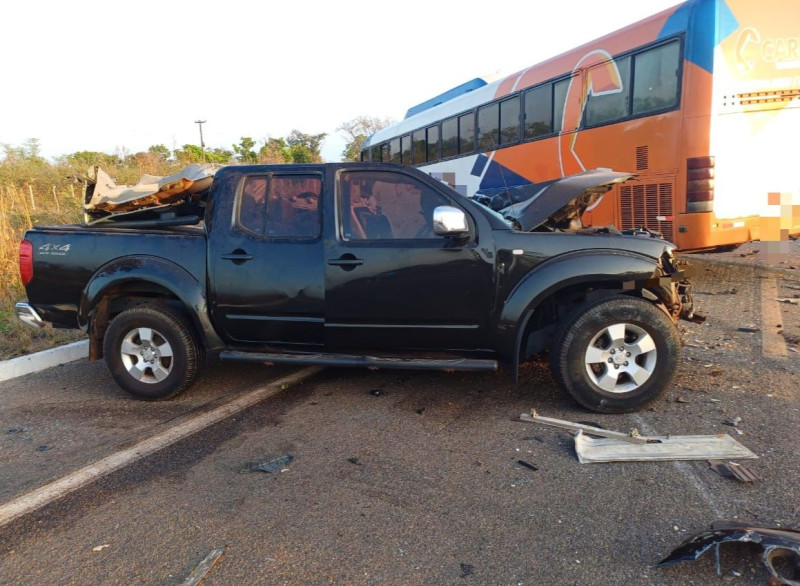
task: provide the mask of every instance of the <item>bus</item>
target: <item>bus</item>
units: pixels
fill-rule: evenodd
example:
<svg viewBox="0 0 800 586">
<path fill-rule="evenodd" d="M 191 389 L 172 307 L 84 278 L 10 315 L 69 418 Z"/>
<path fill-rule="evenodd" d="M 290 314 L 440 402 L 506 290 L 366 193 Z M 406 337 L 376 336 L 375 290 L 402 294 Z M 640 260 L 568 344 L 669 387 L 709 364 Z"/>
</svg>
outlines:
<svg viewBox="0 0 800 586">
<path fill-rule="evenodd" d="M 637 178 L 615 187 L 581 218 L 585 226 L 644 227 L 662 234 L 684 251 L 733 245 L 751 240 L 784 240 L 800 231 L 800 176 L 797 141 L 800 136 L 800 0 L 689 0 L 589 43 L 491 83 L 477 78 L 409 109 L 404 119 L 370 136 L 362 145 L 361 160 L 412 164 L 446 182 L 467 197 L 478 191 L 541 183 L 598 168 L 635 173 Z"/>
</svg>

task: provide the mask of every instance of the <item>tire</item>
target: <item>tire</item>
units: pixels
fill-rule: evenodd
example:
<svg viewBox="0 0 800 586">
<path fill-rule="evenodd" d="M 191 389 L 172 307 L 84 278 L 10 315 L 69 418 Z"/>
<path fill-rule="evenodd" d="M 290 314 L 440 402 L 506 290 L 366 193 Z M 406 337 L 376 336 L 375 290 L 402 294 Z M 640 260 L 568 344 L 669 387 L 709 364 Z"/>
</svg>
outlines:
<svg viewBox="0 0 800 586">
<path fill-rule="evenodd" d="M 551 369 L 556 382 L 579 404 L 590 410 L 601 413 L 621 413 L 639 410 L 651 403 L 669 386 L 675 375 L 680 359 L 681 347 L 677 329 L 666 313 L 648 301 L 635 297 L 615 296 L 585 305 L 569 317 L 557 334 L 551 353 Z"/>
<path fill-rule="evenodd" d="M 166 306 L 140 306 L 123 311 L 113 319 L 104 336 L 104 353 L 107 365 L 114 379 L 121 388 L 138 399 L 152 401 L 169 399 L 184 391 L 194 380 L 198 371 L 201 354 L 198 344 L 186 319 L 178 312 Z"/>
</svg>

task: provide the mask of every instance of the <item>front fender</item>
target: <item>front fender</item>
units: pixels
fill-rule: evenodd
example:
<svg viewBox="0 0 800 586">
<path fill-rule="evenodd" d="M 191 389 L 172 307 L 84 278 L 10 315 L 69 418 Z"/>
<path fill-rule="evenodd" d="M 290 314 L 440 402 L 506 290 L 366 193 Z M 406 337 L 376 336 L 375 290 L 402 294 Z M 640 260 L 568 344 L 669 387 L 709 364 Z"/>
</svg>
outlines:
<svg viewBox="0 0 800 586">
<path fill-rule="evenodd" d="M 92 277 L 82 292 L 78 315 L 78 322 L 85 330 L 104 296 L 114 288 L 135 282 L 145 282 L 157 285 L 169 291 L 182 302 L 188 311 L 195 326 L 202 337 L 201 341 L 208 350 L 222 349 L 223 343 L 210 322 L 206 297 L 204 287 L 187 271 L 175 263 L 162 258 L 142 255 L 134 255 L 113 260 L 100 268 Z"/>
<path fill-rule="evenodd" d="M 607 283 L 610 287 L 633 290 L 639 288 L 638 284 L 660 275 L 658 262 L 652 258 L 629 252 L 615 251 L 589 251 L 583 250 L 553 258 L 538 266 L 524 277 L 511 292 L 502 305 L 495 333 L 495 345 L 502 361 L 513 365 L 515 369 L 518 363 L 523 333 L 530 317 L 541 302 L 560 290 L 582 283 L 595 287 L 600 283 Z"/>
</svg>

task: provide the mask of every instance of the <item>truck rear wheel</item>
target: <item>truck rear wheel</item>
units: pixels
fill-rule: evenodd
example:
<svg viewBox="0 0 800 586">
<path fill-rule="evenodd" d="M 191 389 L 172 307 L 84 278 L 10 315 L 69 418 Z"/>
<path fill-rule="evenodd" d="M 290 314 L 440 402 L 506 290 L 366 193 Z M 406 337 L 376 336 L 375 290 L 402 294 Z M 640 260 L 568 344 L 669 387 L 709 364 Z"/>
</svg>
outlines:
<svg viewBox="0 0 800 586">
<path fill-rule="evenodd" d="M 567 320 L 556 337 L 551 353 L 551 369 L 558 384 L 581 405 L 593 411 L 604 413 L 622 413 L 641 409 L 656 399 L 670 385 L 678 367 L 681 348 L 677 330 L 668 316 L 652 303 L 639 298 L 624 296 L 614 296 L 584 306 Z"/>
<path fill-rule="evenodd" d="M 166 306 L 143 306 L 129 309 L 116 316 L 107 329 L 104 340 L 104 355 L 111 374 L 120 387 L 138 399 L 147 400 L 162 400 L 174 397 L 188 387 L 193 381 L 198 371 L 200 354 L 197 343 L 188 323 L 180 313 Z"/>
</svg>

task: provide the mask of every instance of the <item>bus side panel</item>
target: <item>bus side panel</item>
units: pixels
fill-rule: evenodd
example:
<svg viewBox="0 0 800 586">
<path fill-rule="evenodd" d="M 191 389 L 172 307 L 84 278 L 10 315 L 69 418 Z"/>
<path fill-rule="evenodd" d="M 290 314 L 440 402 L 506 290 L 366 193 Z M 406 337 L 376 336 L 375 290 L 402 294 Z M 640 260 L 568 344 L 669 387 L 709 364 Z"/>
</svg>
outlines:
<svg viewBox="0 0 800 586">
<path fill-rule="evenodd" d="M 761 240 L 785 240 L 790 232 L 800 233 L 800 193 L 798 189 L 796 140 L 800 132 L 800 3 L 796 0 L 764 0 L 758 3 L 747 0 L 718 0 L 717 19 L 720 27 L 731 20 L 737 27 L 715 47 L 710 150 L 716 158 L 716 193 L 713 212 L 723 220 L 737 219 L 756 214 L 761 214 Z"/>
</svg>

